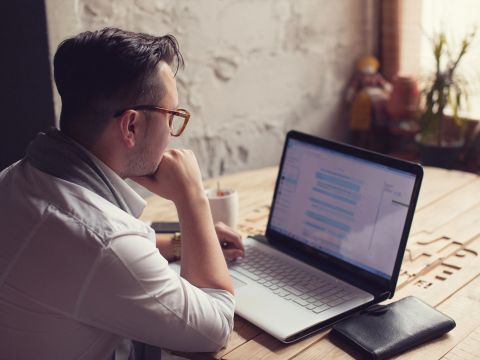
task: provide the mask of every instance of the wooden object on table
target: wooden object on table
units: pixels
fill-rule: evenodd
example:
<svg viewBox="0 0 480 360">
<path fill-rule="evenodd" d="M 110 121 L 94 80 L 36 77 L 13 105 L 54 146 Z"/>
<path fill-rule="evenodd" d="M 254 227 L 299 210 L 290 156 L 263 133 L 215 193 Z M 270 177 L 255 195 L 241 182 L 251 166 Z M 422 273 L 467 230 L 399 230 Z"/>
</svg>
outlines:
<svg viewBox="0 0 480 360">
<path fill-rule="evenodd" d="M 400 359 L 480 359 L 480 269 L 480 176 L 470 173 L 427 167 L 408 243 L 401 270 L 394 301 L 409 295 L 416 296 L 450 316 L 456 321 L 457 327 L 445 336 L 401 355 Z M 353 358 L 328 340 L 328 329 L 288 346 L 282 343 L 240 317 L 236 317 L 234 331 L 227 348 L 214 355 L 196 354 L 188 356 L 196 358 L 249 359 L 350 359 Z M 205 182 L 207 186 L 214 187 L 218 179 L 222 186 L 238 189 L 240 198 L 240 215 L 238 229 L 245 235 L 263 233 L 266 226 L 278 169 L 273 167 L 225 176 Z M 149 220 L 176 220 L 176 214 L 172 204 L 157 197 L 147 199 L 148 205 L 142 217 Z"/>
</svg>

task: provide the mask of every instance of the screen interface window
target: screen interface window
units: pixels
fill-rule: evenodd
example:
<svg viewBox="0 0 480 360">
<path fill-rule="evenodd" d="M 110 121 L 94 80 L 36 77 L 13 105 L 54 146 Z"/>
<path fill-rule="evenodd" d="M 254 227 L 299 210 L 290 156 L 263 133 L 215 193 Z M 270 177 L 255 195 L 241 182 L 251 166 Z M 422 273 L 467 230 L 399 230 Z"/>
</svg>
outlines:
<svg viewBox="0 0 480 360">
<path fill-rule="evenodd" d="M 297 140 L 289 139 L 272 213 L 271 224 L 272 229 L 317 249 L 383 277 L 390 278 L 393 271 L 415 181 L 415 175 L 331 150 L 304 143 Z"/>
</svg>

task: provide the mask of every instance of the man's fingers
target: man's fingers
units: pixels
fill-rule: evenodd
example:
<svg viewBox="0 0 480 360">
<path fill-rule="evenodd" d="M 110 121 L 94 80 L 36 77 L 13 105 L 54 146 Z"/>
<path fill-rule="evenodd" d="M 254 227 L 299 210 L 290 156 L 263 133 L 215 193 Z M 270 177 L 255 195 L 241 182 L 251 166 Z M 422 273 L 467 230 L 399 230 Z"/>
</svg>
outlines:
<svg viewBox="0 0 480 360">
<path fill-rule="evenodd" d="M 236 247 L 240 249 L 244 249 L 241 236 L 238 234 L 232 233 L 234 234 L 229 233 L 219 234 L 219 240 L 222 242 L 227 242 Z"/>
<path fill-rule="evenodd" d="M 244 249 L 239 247 L 236 245 L 232 243 L 229 243 L 225 241 L 221 241 L 221 246 L 223 253 L 228 252 L 232 254 L 234 253 L 238 256 L 242 256 L 243 257 L 245 253 Z"/>
<path fill-rule="evenodd" d="M 230 244 L 230 245 L 243 250 L 244 249 L 241 235 L 237 232 L 226 225 L 220 222 L 215 225 L 215 226 L 220 242 L 226 242 Z"/>
<path fill-rule="evenodd" d="M 241 240 L 241 238 L 240 234 L 233 229 L 226 225 L 222 223 L 222 229 L 224 233 L 228 236 L 232 238 L 237 238 Z"/>
<path fill-rule="evenodd" d="M 223 249 L 223 253 L 226 259 L 230 260 L 234 260 L 238 258 L 243 256 L 243 254 L 240 250 L 236 249 Z"/>
</svg>

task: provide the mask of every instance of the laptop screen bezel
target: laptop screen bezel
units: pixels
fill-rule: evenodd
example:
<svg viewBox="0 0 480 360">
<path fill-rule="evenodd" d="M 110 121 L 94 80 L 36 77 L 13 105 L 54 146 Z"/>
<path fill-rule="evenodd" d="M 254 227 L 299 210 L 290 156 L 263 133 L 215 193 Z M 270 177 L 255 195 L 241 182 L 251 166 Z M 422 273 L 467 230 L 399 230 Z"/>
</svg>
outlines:
<svg viewBox="0 0 480 360">
<path fill-rule="evenodd" d="M 278 173 L 265 235 L 268 240 L 272 245 L 291 248 L 297 250 L 318 262 L 319 265 L 327 263 L 335 272 L 344 274 L 346 279 L 350 279 L 353 284 L 362 287 L 358 284 L 368 284 L 369 288 L 377 289 L 382 292 L 390 292 L 389 297 L 393 296 L 398 278 L 418 197 L 424 171 L 420 165 L 349 145 L 320 138 L 292 130 L 287 135 L 283 150 Z M 297 140 L 303 143 L 327 149 L 389 167 L 412 174 L 415 178 L 410 202 L 396 257 L 394 268 L 390 280 L 340 259 L 320 250 L 316 249 L 273 229 L 271 224 L 273 209 L 276 199 L 280 176 L 284 163 L 289 140 Z"/>
</svg>

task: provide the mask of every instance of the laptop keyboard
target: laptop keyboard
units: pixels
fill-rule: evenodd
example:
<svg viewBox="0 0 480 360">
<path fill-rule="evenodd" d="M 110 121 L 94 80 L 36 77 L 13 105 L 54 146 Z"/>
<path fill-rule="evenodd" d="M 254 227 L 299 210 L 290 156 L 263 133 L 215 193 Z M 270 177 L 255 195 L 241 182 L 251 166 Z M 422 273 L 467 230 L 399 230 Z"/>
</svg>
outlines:
<svg viewBox="0 0 480 360">
<path fill-rule="evenodd" d="M 344 303 L 345 302 L 351 300 L 354 296 L 349 289 L 334 281 L 327 277 L 316 276 L 277 257 L 272 257 L 272 255 L 256 247 L 250 246 L 245 246 L 245 257 L 229 263 L 229 268 L 249 278 L 269 290 L 274 294 L 286 300 L 291 301 L 317 314 Z"/>
</svg>

